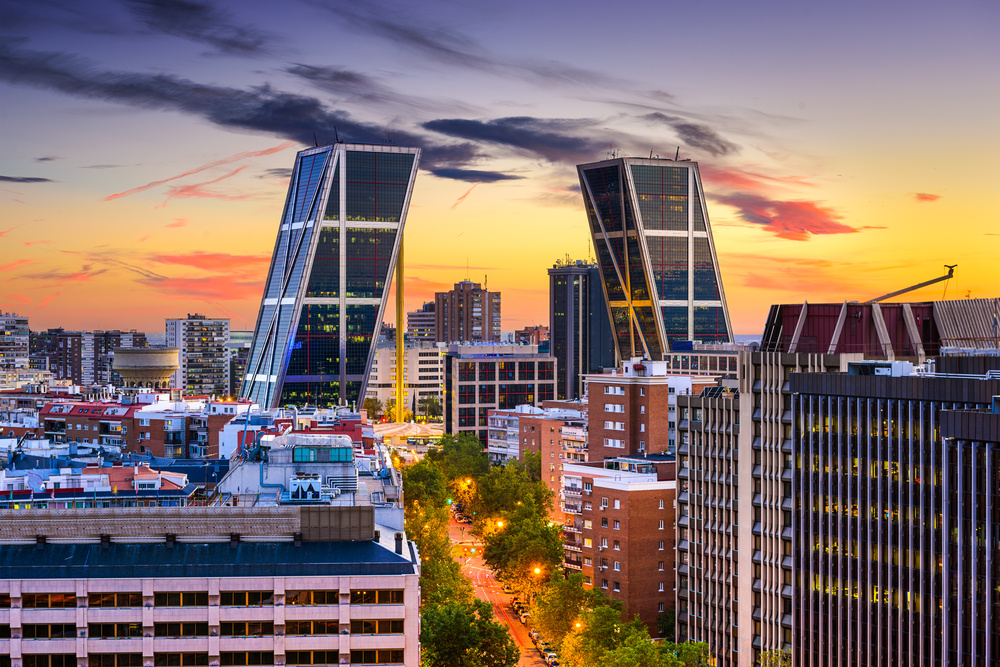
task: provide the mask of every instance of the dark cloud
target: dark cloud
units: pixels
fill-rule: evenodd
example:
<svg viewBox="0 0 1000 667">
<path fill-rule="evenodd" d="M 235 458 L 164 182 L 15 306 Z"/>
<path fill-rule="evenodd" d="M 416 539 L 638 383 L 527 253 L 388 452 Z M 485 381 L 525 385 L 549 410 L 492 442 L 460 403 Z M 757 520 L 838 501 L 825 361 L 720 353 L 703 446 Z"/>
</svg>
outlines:
<svg viewBox="0 0 1000 667">
<path fill-rule="evenodd" d="M 783 239 L 802 241 L 808 240 L 814 235 L 856 233 L 865 228 L 857 228 L 841 223 L 842 216 L 833 209 L 811 201 L 781 201 L 750 193 L 735 193 L 727 195 L 718 195 L 711 198 L 716 201 L 736 208 L 739 216 L 744 221 L 765 227 L 768 231 Z"/>
<path fill-rule="evenodd" d="M 507 180 L 514 180 L 521 179 L 522 177 L 494 171 L 489 171 L 453 168 L 440 168 L 429 170 L 434 175 L 441 178 L 457 180 L 473 183 L 489 183 Z"/>
<path fill-rule="evenodd" d="M 705 125 L 688 121 L 684 119 L 659 112 L 653 112 L 642 117 L 649 121 L 665 124 L 672 128 L 683 142 L 689 147 L 703 150 L 716 157 L 732 154 L 739 149 L 737 145 L 722 138 L 716 131 Z"/>
<path fill-rule="evenodd" d="M 602 151 L 604 146 L 602 142 L 574 135 L 573 132 L 592 126 L 591 120 L 542 119 L 530 117 L 507 117 L 487 121 L 456 119 L 439 119 L 424 123 L 422 127 L 448 136 L 482 142 L 508 146 L 536 155 L 552 162 L 568 162 L 575 163 L 592 159 Z"/>
<path fill-rule="evenodd" d="M 180 37 L 207 44 L 226 54 L 253 56 L 267 53 L 272 39 L 269 35 L 252 27 L 235 24 L 229 14 L 208 4 L 191 0 L 125 0 L 130 10 L 152 30 L 166 34 Z"/>
<path fill-rule="evenodd" d="M 35 183 L 44 183 L 53 182 L 51 179 L 39 177 L 21 177 L 0 175 L 0 182 L 6 182 L 26 184 Z"/>
<path fill-rule="evenodd" d="M 284 180 L 286 181 L 290 179 L 292 174 L 292 169 L 288 168 L 271 168 L 262 171 L 258 178 L 271 178 Z"/>
<path fill-rule="evenodd" d="M 43 156 L 41 157 L 34 158 L 34 162 L 49 162 L 59 160 L 63 158 L 56 156 Z"/>
<path fill-rule="evenodd" d="M 266 133 L 291 139 L 305 145 L 313 145 L 316 138 L 322 143 L 332 142 L 338 135 L 342 141 L 379 144 L 390 138 L 394 144 L 423 147 L 423 164 L 429 168 L 460 167 L 482 156 L 473 144 L 438 144 L 428 140 L 426 136 L 395 130 L 389 133 L 386 128 L 353 120 L 347 112 L 327 108 L 318 98 L 279 91 L 267 85 L 244 89 L 204 84 L 166 74 L 145 74 L 97 70 L 66 54 L 20 50 L 0 44 L 0 80 L 54 90 L 77 97 L 96 99 L 148 109 L 184 112 L 225 128 Z"/>
</svg>

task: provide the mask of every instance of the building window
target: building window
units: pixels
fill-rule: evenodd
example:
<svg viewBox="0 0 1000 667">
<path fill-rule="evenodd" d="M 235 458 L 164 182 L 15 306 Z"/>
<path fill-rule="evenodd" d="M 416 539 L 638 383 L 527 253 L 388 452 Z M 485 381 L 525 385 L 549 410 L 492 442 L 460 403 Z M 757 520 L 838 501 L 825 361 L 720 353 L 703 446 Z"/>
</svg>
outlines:
<svg viewBox="0 0 1000 667">
<path fill-rule="evenodd" d="M 618 591 L 620 591 L 620 582 L 616 581 L 613 584 L 613 590 L 617 592 Z"/>
<path fill-rule="evenodd" d="M 620 571 L 620 562 L 618 561 L 614 561 L 613 565 L 613 569 L 616 571 Z"/>
<path fill-rule="evenodd" d="M 220 652 L 220 664 L 224 667 L 250 665 L 271 665 L 274 661 L 274 656 L 272 651 L 246 651 L 242 652 Z"/>
<path fill-rule="evenodd" d="M 90 593 L 88 596 L 88 607 L 142 607 L 142 597 L 141 593 Z"/>
<path fill-rule="evenodd" d="M 608 520 L 606 517 L 602 517 L 601 522 L 602 527 L 607 528 L 608 526 Z"/>
<path fill-rule="evenodd" d="M 179 622 L 175 623 L 158 623 L 154 624 L 154 637 L 169 637 L 173 638 L 192 637 L 205 637 L 209 635 L 208 622 L 188 622 L 182 623 Z M 123 636 L 142 637 L 142 623 L 130 624 L 138 626 L 138 634 L 122 635 L 109 635 L 119 637 Z M 102 624 L 102 627 L 112 626 L 115 624 Z M 89 634 L 93 638 L 95 635 L 92 629 Z M 91 624 L 91 629 L 95 626 Z"/>
<path fill-rule="evenodd" d="M 614 509 L 616 510 L 620 509 L 620 501 L 619 499 L 615 499 L 614 502 Z"/>
<path fill-rule="evenodd" d="M 100 654 L 90 653 L 88 656 L 88 664 L 91 667 L 142 667 L 142 653 L 128 653 Z M 75 656 L 71 656 L 75 659 L 70 664 L 76 665 Z M 27 660 L 28 656 L 25 656 L 25 665 L 28 664 Z"/>
<path fill-rule="evenodd" d="M 614 526 L 613 526 L 615 530 L 619 530 L 620 528 L 620 522 L 619 520 L 615 520 L 614 522 Z"/>
<path fill-rule="evenodd" d="M 365 650 L 351 650 L 351 664 L 374 664 L 397 663 L 403 663 L 404 659 L 404 649 L 367 649 Z"/>
<path fill-rule="evenodd" d="M 664 590 L 664 586 L 663 582 L 659 582 L 658 587 L 658 592 L 663 592 Z"/>
<path fill-rule="evenodd" d="M 317 665 L 340 664 L 339 657 L 339 652 L 335 650 L 315 650 L 311 651 L 287 651 L 285 657 L 285 665 Z"/>
<path fill-rule="evenodd" d="M 208 596 L 207 592 L 175 592 L 173 593 L 154 593 L 154 606 L 159 607 L 208 607 Z"/>
<path fill-rule="evenodd" d="M 273 622 L 222 622 L 220 625 L 220 636 L 240 637 L 263 636 L 273 636 L 274 632 L 273 627 Z M 311 633 L 294 633 L 286 629 L 287 634 L 313 634 Z M 288 624 L 291 625 L 296 621 L 289 621 Z M 332 634 L 336 634 L 336 630 Z"/>
<path fill-rule="evenodd" d="M 601 507 L 602 509 L 607 507 L 608 505 L 608 498 L 606 497 L 602 497 L 601 500 Z"/>
<path fill-rule="evenodd" d="M 664 530 L 664 522 L 663 520 L 659 520 L 658 530 Z"/>
<path fill-rule="evenodd" d="M 402 634 L 404 631 L 404 619 L 356 620 L 351 619 L 350 626 L 352 635 Z"/>
<path fill-rule="evenodd" d="M 76 637 L 76 623 L 70 624 L 26 624 L 22 626 L 22 636 L 26 639 L 67 639 Z M 140 625 L 140 637 L 141 635 L 141 623 Z"/>
<path fill-rule="evenodd" d="M 664 550 L 664 540 L 663 542 L 662 540 L 658 542 L 658 550 Z"/>
<path fill-rule="evenodd" d="M 659 500 L 659 505 L 658 509 L 662 510 L 663 508 L 664 510 L 664 500 L 662 499 Z"/>
<path fill-rule="evenodd" d="M 620 550 L 620 543 L 618 540 L 614 540 L 613 545 L 614 550 Z"/>
<path fill-rule="evenodd" d="M 664 602 L 663 604 L 662 602 L 658 604 L 658 611 L 659 613 L 663 613 L 664 611 Z"/>
<path fill-rule="evenodd" d="M 65 594 L 61 593 L 43 593 L 39 594 L 25 594 L 22 598 L 22 604 L 24 608 L 67 608 L 76 607 L 76 601 L 75 594 L 69 593 Z"/>
<path fill-rule="evenodd" d="M 658 564 L 658 571 L 663 571 L 664 569 L 664 561 L 659 561 Z"/>
<path fill-rule="evenodd" d="M 404 604 L 403 590 L 351 590 L 351 604 Z"/>
<path fill-rule="evenodd" d="M 339 604 L 339 590 L 303 590 L 301 591 L 286 591 L 285 601 L 287 605 L 335 605 Z"/>
<path fill-rule="evenodd" d="M 645 396 L 645 389 L 644 387 L 640 387 L 640 396 Z"/>
<path fill-rule="evenodd" d="M 237 606 L 241 607 L 254 606 L 267 606 L 273 604 L 273 591 L 231 592 L 225 591 L 220 593 L 220 602 L 221 606 Z"/>
<path fill-rule="evenodd" d="M 608 587 L 608 580 L 606 579 L 602 579 L 601 589 L 607 589 Z"/>
<path fill-rule="evenodd" d="M 190 666 L 205 666 L 209 665 L 209 660 L 208 653 L 173 653 L 154 653 L 154 665 L 168 665 L 185 667 Z"/>
</svg>

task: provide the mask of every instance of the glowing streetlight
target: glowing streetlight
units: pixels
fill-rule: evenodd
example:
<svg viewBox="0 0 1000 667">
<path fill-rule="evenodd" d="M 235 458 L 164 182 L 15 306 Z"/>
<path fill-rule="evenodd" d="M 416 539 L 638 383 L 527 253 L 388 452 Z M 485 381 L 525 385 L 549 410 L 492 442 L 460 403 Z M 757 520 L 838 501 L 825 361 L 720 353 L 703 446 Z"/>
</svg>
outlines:
<svg viewBox="0 0 1000 667">
<path fill-rule="evenodd" d="M 497 527 L 499 528 L 503 528 L 503 521 L 497 521 Z"/>
<path fill-rule="evenodd" d="M 536 575 L 541 574 L 541 568 L 537 567 L 535 569 L 534 567 L 534 572 Z"/>
</svg>

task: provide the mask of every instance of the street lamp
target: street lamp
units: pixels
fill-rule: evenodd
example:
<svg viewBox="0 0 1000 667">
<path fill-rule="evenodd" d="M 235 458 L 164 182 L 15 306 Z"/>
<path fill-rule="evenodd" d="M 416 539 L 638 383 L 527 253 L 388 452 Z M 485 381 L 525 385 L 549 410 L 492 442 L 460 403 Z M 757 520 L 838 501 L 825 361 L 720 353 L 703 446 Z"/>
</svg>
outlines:
<svg viewBox="0 0 1000 667">
<path fill-rule="evenodd" d="M 497 521 L 497 527 L 499 528 L 503 528 L 503 521 Z"/>
</svg>

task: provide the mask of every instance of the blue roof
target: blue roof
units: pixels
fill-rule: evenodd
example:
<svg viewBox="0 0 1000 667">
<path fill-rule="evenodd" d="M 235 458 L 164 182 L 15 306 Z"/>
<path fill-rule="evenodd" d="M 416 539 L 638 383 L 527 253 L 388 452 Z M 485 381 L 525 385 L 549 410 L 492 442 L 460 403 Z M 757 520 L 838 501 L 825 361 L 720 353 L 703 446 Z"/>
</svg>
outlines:
<svg viewBox="0 0 1000 667">
<path fill-rule="evenodd" d="M 412 562 L 374 542 L 304 542 L 297 546 L 290 542 L 176 543 L 170 548 L 166 543 L 138 544 L 113 543 L 109 545 L 89 544 L 0 545 L 0 579 L 70 579 L 238 577 L 344 576 L 401 575 L 416 573 Z"/>
</svg>

